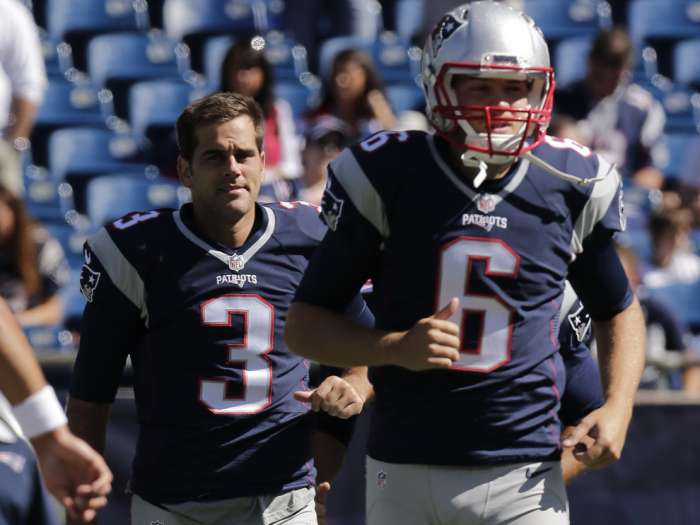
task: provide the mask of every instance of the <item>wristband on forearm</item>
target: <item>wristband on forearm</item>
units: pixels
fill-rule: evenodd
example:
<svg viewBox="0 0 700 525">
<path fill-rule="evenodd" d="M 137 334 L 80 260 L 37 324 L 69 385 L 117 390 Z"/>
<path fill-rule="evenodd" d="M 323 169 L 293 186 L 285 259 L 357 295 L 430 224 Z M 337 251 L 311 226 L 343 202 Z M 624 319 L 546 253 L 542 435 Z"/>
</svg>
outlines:
<svg viewBox="0 0 700 525">
<path fill-rule="evenodd" d="M 57 399 L 53 388 L 49 384 L 45 386 L 24 400 L 13 407 L 13 413 L 21 428 L 25 436 L 30 439 L 39 435 L 53 430 L 67 423 L 67 420 L 63 410 Z"/>
</svg>

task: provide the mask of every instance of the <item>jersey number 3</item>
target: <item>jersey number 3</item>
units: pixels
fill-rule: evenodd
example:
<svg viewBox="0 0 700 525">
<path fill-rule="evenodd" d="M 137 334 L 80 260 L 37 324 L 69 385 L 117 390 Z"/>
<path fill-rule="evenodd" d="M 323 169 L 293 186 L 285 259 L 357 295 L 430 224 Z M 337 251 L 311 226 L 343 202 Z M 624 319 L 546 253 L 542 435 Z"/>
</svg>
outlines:
<svg viewBox="0 0 700 525">
<path fill-rule="evenodd" d="M 274 307 L 258 295 L 232 294 L 219 297 L 201 304 L 201 322 L 206 326 L 230 327 L 234 316 L 242 317 L 244 326 L 242 343 L 228 345 L 229 351 L 226 365 L 242 368 L 242 392 L 234 398 L 227 393 L 229 380 L 224 378 L 218 379 L 210 378 L 201 381 L 200 392 L 200 401 L 204 403 L 212 413 L 219 415 L 247 415 L 260 412 L 271 404 L 273 375 L 271 362 L 267 354 L 273 350 Z"/>
<path fill-rule="evenodd" d="M 493 294 L 477 293 L 469 289 L 472 267 L 475 262 L 482 262 L 485 266 L 485 275 L 509 278 L 517 278 L 521 258 L 503 241 L 496 239 L 461 237 L 444 246 L 441 254 L 438 305 L 440 309 L 456 296 L 460 301 L 460 307 L 450 319 L 460 327 L 460 341 L 461 339 L 460 359 L 452 365 L 452 370 L 487 373 L 493 371 L 508 362 L 511 356 L 512 322 L 512 309 Z"/>
</svg>

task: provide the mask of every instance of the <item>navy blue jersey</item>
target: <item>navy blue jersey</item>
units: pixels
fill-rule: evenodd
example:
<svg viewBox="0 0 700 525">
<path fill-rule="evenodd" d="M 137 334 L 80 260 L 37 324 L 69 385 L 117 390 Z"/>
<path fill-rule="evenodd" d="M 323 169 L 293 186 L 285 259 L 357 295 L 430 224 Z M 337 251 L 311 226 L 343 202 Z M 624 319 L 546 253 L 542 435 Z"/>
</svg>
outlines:
<svg viewBox="0 0 700 525">
<path fill-rule="evenodd" d="M 293 391 L 307 388 L 308 362 L 288 352 L 283 336 L 287 310 L 311 255 L 326 230 L 315 208 L 295 203 L 257 205 L 255 229 L 244 245 L 235 251 L 202 237 L 193 224 L 191 207 L 130 214 L 101 230 L 86 242 L 86 260 L 80 285 L 88 301 L 71 390 L 73 397 L 92 402 L 112 402 L 127 354 L 132 358 L 135 380 L 134 387 L 140 426 L 131 489 L 146 500 L 158 503 L 218 499 L 280 492 L 315 484 L 309 441 L 313 422 L 307 406 L 293 399 Z"/>
<path fill-rule="evenodd" d="M 565 369 L 566 383 L 562 396 L 559 416 L 563 425 L 575 425 L 591 411 L 603 405 L 604 398 L 599 368 L 590 350 L 590 346 L 593 340 L 591 317 L 581 302 L 576 296 L 571 287 L 567 285 L 561 311 L 561 324 L 559 332 L 560 351 Z"/>
<path fill-rule="evenodd" d="M 8 426 L 0 418 L 0 525 L 58 525 L 59 521 L 51 502 L 44 488 L 35 457 L 31 448 L 27 442 L 13 435 Z"/>
<path fill-rule="evenodd" d="M 503 179 L 485 182 L 477 191 L 447 164 L 440 149 L 446 146 L 439 139 L 421 132 L 381 132 L 346 150 L 330 164 L 329 183 L 323 202 L 323 214 L 331 229 L 310 263 L 296 299 L 338 311 L 369 277 L 374 283 L 375 296 L 372 307 L 378 329 L 405 330 L 446 305 L 452 297 L 459 297 L 461 307 L 452 319 L 461 327 L 462 341 L 461 357 L 449 371 L 415 372 L 389 365 L 370 370 L 377 397 L 368 451 L 373 458 L 391 462 L 458 465 L 550 459 L 558 456 L 560 425 L 557 415 L 563 378 L 557 361 L 559 312 L 569 264 L 582 253 L 589 237 L 608 236 L 623 227 L 620 178 L 608 163 L 579 145 L 550 138 L 533 153 L 556 167 L 582 177 L 606 176 L 594 185 L 582 186 L 558 179 L 521 159 Z M 619 311 L 627 306 L 616 296 L 613 308 Z"/>
</svg>

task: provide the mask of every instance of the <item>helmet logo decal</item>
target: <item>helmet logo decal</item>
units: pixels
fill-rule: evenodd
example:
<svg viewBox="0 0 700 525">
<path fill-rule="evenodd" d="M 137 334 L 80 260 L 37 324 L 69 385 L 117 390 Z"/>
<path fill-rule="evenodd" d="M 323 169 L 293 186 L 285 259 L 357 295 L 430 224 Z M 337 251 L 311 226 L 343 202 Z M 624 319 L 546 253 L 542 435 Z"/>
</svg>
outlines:
<svg viewBox="0 0 700 525">
<path fill-rule="evenodd" d="M 432 49 L 433 57 L 437 55 L 445 40 L 446 40 L 458 29 L 461 24 L 451 15 L 447 13 L 441 20 L 434 29 L 431 36 L 432 44 Z"/>
</svg>

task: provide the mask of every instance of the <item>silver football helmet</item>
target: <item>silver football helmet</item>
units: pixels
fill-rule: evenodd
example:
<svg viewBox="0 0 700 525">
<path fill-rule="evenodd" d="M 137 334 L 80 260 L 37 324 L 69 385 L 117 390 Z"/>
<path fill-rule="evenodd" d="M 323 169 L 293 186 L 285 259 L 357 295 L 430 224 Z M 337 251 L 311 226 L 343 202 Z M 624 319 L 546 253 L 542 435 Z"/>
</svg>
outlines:
<svg viewBox="0 0 700 525">
<path fill-rule="evenodd" d="M 534 148 L 542 142 L 551 119 L 554 88 L 554 77 L 544 36 L 532 19 L 504 4 L 490 1 L 480 1 L 459 6 L 445 15 L 429 35 L 424 48 L 422 67 L 422 77 L 429 119 L 438 132 L 453 140 L 455 127 L 459 126 L 464 132 L 464 148 L 476 158 L 492 164 L 506 163 Z M 497 106 L 459 106 L 453 84 L 456 75 L 469 75 L 481 78 L 528 80 L 528 106 L 524 108 Z M 493 129 L 504 122 L 519 122 L 518 131 L 513 134 L 493 133 Z M 477 116 L 486 122 L 486 132 L 476 132 L 464 115 L 469 114 L 472 120 Z M 506 110 L 512 117 L 501 116 Z"/>
</svg>

